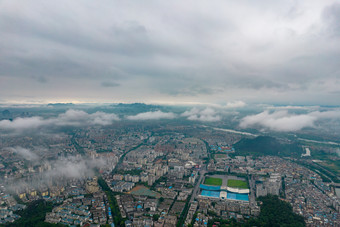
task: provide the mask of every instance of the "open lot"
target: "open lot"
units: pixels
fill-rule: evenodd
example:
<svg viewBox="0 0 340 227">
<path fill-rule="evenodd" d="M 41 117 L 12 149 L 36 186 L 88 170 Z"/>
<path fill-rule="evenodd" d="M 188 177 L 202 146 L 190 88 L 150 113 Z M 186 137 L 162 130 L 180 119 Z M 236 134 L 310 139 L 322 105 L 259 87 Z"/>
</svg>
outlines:
<svg viewBox="0 0 340 227">
<path fill-rule="evenodd" d="M 132 189 L 129 193 L 135 195 L 141 195 L 148 196 L 156 198 L 160 198 L 162 196 L 159 193 L 152 191 L 148 188 L 144 186 L 140 185 L 138 185 Z"/>
</svg>

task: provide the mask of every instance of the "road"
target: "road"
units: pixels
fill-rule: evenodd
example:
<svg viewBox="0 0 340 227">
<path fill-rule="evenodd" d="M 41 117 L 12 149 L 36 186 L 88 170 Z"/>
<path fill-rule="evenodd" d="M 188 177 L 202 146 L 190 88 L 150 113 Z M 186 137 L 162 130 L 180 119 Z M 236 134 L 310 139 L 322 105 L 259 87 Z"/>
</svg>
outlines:
<svg viewBox="0 0 340 227">
<path fill-rule="evenodd" d="M 199 191 L 199 188 L 200 184 L 202 181 L 206 172 L 207 172 L 206 169 L 206 165 L 203 165 L 201 168 L 200 172 L 199 170 L 200 177 L 196 184 L 194 188 L 194 190 L 191 196 L 190 203 L 193 202 L 197 195 Z"/>
<path fill-rule="evenodd" d="M 256 204 L 255 189 L 255 181 L 252 176 L 249 180 L 250 193 L 249 198 L 250 205 L 254 205 Z"/>
<path fill-rule="evenodd" d="M 151 133 L 151 135 L 147 138 L 139 144 L 134 147 L 133 147 L 123 154 L 121 155 L 116 166 L 115 167 L 112 171 L 112 174 L 114 174 L 118 168 L 119 165 L 123 163 L 124 159 L 125 156 L 130 152 L 137 149 L 142 146 L 147 144 L 148 139 L 153 136 L 153 133 Z"/>
</svg>

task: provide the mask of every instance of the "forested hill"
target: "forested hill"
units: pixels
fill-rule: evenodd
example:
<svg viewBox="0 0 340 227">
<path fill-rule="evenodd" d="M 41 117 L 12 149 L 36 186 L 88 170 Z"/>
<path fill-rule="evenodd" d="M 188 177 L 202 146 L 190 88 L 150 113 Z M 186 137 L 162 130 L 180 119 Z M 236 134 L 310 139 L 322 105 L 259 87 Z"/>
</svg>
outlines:
<svg viewBox="0 0 340 227">
<path fill-rule="evenodd" d="M 256 156 L 267 155 L 290 156 L 301 156 L 303 151 L 301 146 L 296 143 L 284 143 L 273 137 L 267 136 L 259 136 L 251 140 L 247 138 L 242 139 L 234 145 L 236 151 L 235 155 L 251 155 Z"/>
</svg>

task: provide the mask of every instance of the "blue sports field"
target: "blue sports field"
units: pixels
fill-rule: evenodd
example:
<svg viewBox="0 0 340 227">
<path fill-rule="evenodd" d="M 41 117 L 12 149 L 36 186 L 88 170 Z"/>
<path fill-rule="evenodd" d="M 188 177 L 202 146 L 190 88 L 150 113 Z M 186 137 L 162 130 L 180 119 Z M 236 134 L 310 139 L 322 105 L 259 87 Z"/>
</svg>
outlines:
<svg viewBox="0 0 340 227">
<path fill-rule="evenodd" d="M 220 192 L 218 191 L 214 191 L 202 190 L 202 191 L 201 195 L 204 196 L 218 198 L 220 197 Z"/>
<path fill-rule="evenodd" d="M 212 186 L 208 185 L 200 184 L 200 188 L 204 190 L 215 191 L 220 191 L 221 189 L 221 187 L 219 186 Z"/>
<path fill-rule="evenodd" d="M 241 194 L 229 192 L 227 192 L 227 199 L 237 200 L 248 201 L 249 201 L 249 199 L 248 194 Z"/>
</svg>

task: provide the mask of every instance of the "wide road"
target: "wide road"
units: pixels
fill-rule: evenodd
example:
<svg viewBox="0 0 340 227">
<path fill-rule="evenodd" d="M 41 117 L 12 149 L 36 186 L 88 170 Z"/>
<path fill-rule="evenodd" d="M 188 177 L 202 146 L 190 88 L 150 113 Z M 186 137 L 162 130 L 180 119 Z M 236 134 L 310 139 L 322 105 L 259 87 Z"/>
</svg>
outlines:
<svg viewBox="0 0 340 227">
<path fill-rule="evenodd" d="M 250 193 L 249 198 L 250 205 L 254 205 L 256 204 L 255 189 L 255 181 L 253 175 L 249 180 Z"/>
<path fill-rule="evenodd" d="M 200 177 L 196 184 L 194 188 L 194 190 L 191 196 L 190 203 L 193 202 L 197 195 L 199 191 L 199 188 L 200 184 L 202 181 L 206 172 L 207 172 L 206 169 L 206 165 L 202 165 L 200 172 L 199 170 Z"/>
</svg>

